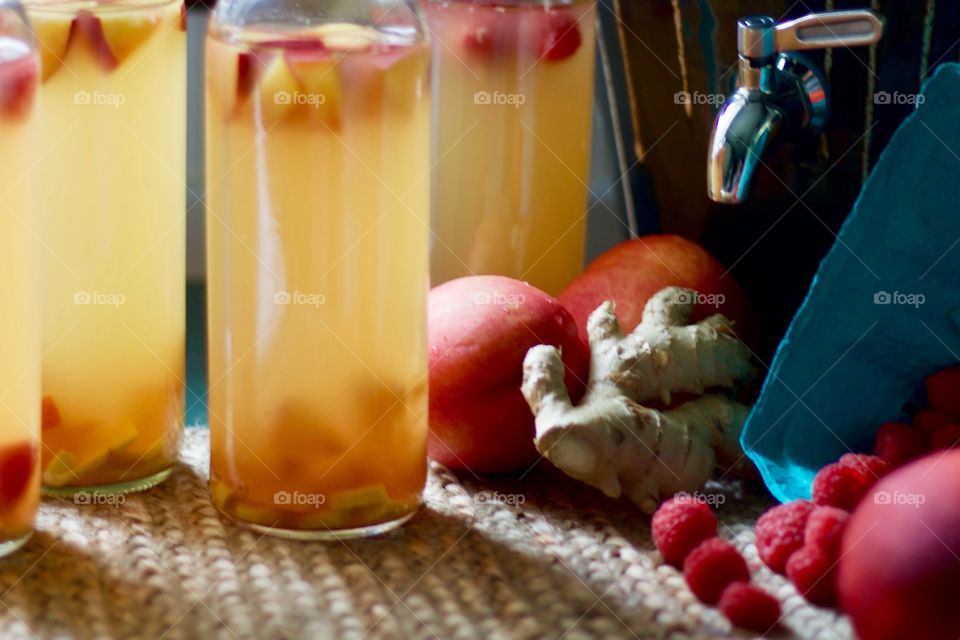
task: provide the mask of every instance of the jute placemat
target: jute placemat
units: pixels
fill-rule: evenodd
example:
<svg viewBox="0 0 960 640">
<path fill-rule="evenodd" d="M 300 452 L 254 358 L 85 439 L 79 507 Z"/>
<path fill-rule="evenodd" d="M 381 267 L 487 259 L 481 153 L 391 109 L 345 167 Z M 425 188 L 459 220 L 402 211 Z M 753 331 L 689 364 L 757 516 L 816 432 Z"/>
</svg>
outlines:
<svg viewBox="0 0 960 640">
<path fill-rule="evenodd" d="M 300 543 L 259 536 L 234 525 L 216 513 L 206 489 L 208 440 L 205 429 L 188 429 L 180 464 L 166 484 L 113 505 L 77 506 L 70 500 L 45 499 L 38 518 L 38 531 L 27 546 L 0 563 L 0 638 L 234 639 L 467 638 L 723 638 L 737 635 L 718 612 L 697 602 L 676 570 L 662 565 L 650 542 L 648 520 L 627 504 L 611 501 L 542 465 L 522 480 L 492 482 L 456 475 L 437 466 L 432 470 L 424 507 L 404 529 L 382 538 L 344 543 Z M 832 610 L 809 607 L 784 580 L 759 565 L 749 527 L 768 502 L 744 495 L 736 486 L 714 487 L 726 501 L 720 508 L 722 534 L 743 549 L 759 581 L 780 597 L 785 612 L 783 637 L 842 639 L 850 637 L 849 624 Z"/>
</svg>

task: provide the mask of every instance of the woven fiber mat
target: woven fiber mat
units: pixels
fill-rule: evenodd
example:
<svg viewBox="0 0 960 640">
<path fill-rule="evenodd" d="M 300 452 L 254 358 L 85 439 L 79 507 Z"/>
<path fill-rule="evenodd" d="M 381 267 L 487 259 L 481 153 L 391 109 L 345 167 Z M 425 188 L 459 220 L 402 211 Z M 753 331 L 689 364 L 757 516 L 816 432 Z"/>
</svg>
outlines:
<svg viewBox="0 0 960 640">
<path fill-rule="evenodd" d="M 523 480 L 493 482 L 458 476 L 434 465 L 422 510 L 402 529 L 381 538 L 348 542 L 310 543 L 286 541 L 246 531 L 218 515 L 206 493 L 208 438 L 206 430 L 188 428 L 180 463 L 165 484 L 112 505 L 77 506 L 70 500 L 44 499 L 33 538 L 24 548 L 0 563 L 0 638 L 238 639 L 471 638 L 741 638 L 716 610 L 697 603 L 677 571 L 662 564 L 650 540 L 648 521 L 628 504 L 610 501 L 541 464 Z M 832 610 L 809 607 L 784 580 L 761 566 L 751 542 L 750 525 L 769 503 L 742 495 L 736 486 L 711 487 L 720 501 L 721 535 L 735 542 L 745 553 L 757 580 L 780 598 L 785 614 L 780 637 L 844 639 L 851 635 L 848 623 Z"/>
</svg>

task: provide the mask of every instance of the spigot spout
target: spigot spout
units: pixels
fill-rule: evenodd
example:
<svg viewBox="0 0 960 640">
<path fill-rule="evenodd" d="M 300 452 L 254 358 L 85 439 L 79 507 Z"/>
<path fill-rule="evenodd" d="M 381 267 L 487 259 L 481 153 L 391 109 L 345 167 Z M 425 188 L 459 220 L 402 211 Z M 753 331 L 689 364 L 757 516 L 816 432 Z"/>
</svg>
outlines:
<svg viewBox="0 0 960 640">
<path fill-rule="evenodd" d="M 861 46 L 875 43 L 882 35 L 883 21 L 868 9 L 811 14 L 779 25 L 769 16 L 747 16 L 738 22 L 738 90 L 723 104 L 711 134 L 707 163 L 707 194 L 715 202 L 737 204 L 744 201 L 765 156 L 786 139 L 799 140 L 821 133 L 827 118 L 829 99 L 826 83 L 820 70 L 810 64 L 794 51 L 835 46 Z"/>
<path fill-rule="evenodd" d="M 784 115 L 770 102 L 754 98 L 748 90 L 739 90 L 722 107 L 710 139 L 707 172 L 709 197 L 718 203 L 739 204 L 745 200 L 758 170 L 767 154 L 781 142 Z"/>
</svg>

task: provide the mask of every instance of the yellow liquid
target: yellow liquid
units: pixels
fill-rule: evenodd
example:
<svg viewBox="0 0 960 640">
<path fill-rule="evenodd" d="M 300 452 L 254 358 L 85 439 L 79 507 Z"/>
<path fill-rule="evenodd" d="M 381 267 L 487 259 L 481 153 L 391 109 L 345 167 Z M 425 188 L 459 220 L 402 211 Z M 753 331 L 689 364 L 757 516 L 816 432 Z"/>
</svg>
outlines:
<svg viewBox="0 0 960 640">
<path fill-rule="evenodd" d="M 48 487 L 85 487 L 137 482 L 170 468 L 182 430 L 185 321 L 185 186 L 186 34 L 180 29 L 181 1 L 148 5 L 73 3 L 52 5 L 28 4 L 27 9 L 45 51 L 42 96 L 42 216 L 44 248 L 43 395 L 57 408 L 61 421 L 44 427 L 44 484 Z M 95 40 L 98 23 L 116 56 L 112 62 Z M 79 17 L 95 27 L 64 32 Z"/>
<path fill-rule="evenodd" d="M 308 61 L 294 68 L 286 62 L 298 36 L 265 45 L 264 34 L 212 34 L 207 41 L 207 230 L 211 460 L 211 490 L 216 507 L 238 519 L 262 526 L 301 531 L 363 528 L 399 519 L 417 509 L 426 473 L 427 394 L 426 293 L 428 285 L 429 141 L 428 51 L 424 45 L 408 45 L 383 56 L 363 49 L 310 58 L 310 35 L 306 39 Z M 332 25 L 327 33 L 352 30 L 346 25 Z"/>
<path fill-rule="evenodd" d="M 592 2 L 576 2 L 560 10 L 581 33 L 577 50 L 556 60 L 544 57 L 538 47 L 541 23 L 550 17 L 541 7 L 498 7 L 456 1 L 424 3 L 433 36 L 437 94 L 433 215 L 432 280 L 434 285 L 459 277 L 478 274 L 498 274 L 525 280 L 551 294 L 558 294 L 584 267 L 593 83 L 595 9 Z"/>
<path fill-rule="evenodd" d="M 31 531 L 39 500 L 39 469 L 37 458 L 39 452 L 40 378 L 39 270 L 37 256 L 35 191 L 37 183 L 30 170 L 36 156 L 34 93 L 38 74 L 37 60 L 23 45 L 2 37 L 0 41 L 0 55 L 7 57 L 19 53 L 25 57 L 0 63 L 0 94 L 8 97 L 15 92 L 23 92 L 22 111 L 16 114 L 0 112 L 0 137 L 3 141 L 3 152 L 0 156 L 0 297 L 4 302 L 0 320 L 0 467 L 0 544 L 19 538 Z M 13 78 L 32 78 L 26 85 L 14 86 Z"/>
</svg>

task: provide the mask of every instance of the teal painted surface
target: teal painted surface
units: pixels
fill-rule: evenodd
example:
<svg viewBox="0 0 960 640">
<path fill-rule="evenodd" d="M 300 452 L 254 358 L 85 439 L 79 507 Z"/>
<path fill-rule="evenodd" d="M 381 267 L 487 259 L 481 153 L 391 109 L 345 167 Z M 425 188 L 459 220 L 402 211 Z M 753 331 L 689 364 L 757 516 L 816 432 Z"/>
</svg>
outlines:
<svg viewBox="0 0 960 640">
<path fill-rule="evenodd" d="M 187 384 L 185 406 L 186 404 L 185 426 L 207 425 L 207 391 L 205 315 L 205 288 L 202 284 L 187 283 L 187 323 L 186 346 L 186 380 Z"/>
<path fill-rule="evenodd" d="M 925 102 L 900 127 L 876 165 L 830 253 L 822 263 L 806 299 L 779 348 L 758 401 L 747 422 L 742 439 L 743 447 L 759 468 L 770 490 L 781 502 L 809 496 L 812 478 L 817 469 L 848 452 L 869 450 L 880 423 L 900 417 L 903 406 L 926 374 L 960 361 L 960 216 L 956 213 L 960 195 L 960 156 L 960 119 L 956 118 L 960 95 L 960 64 L 942 65 L 924 89 Z"/>
</svg>

